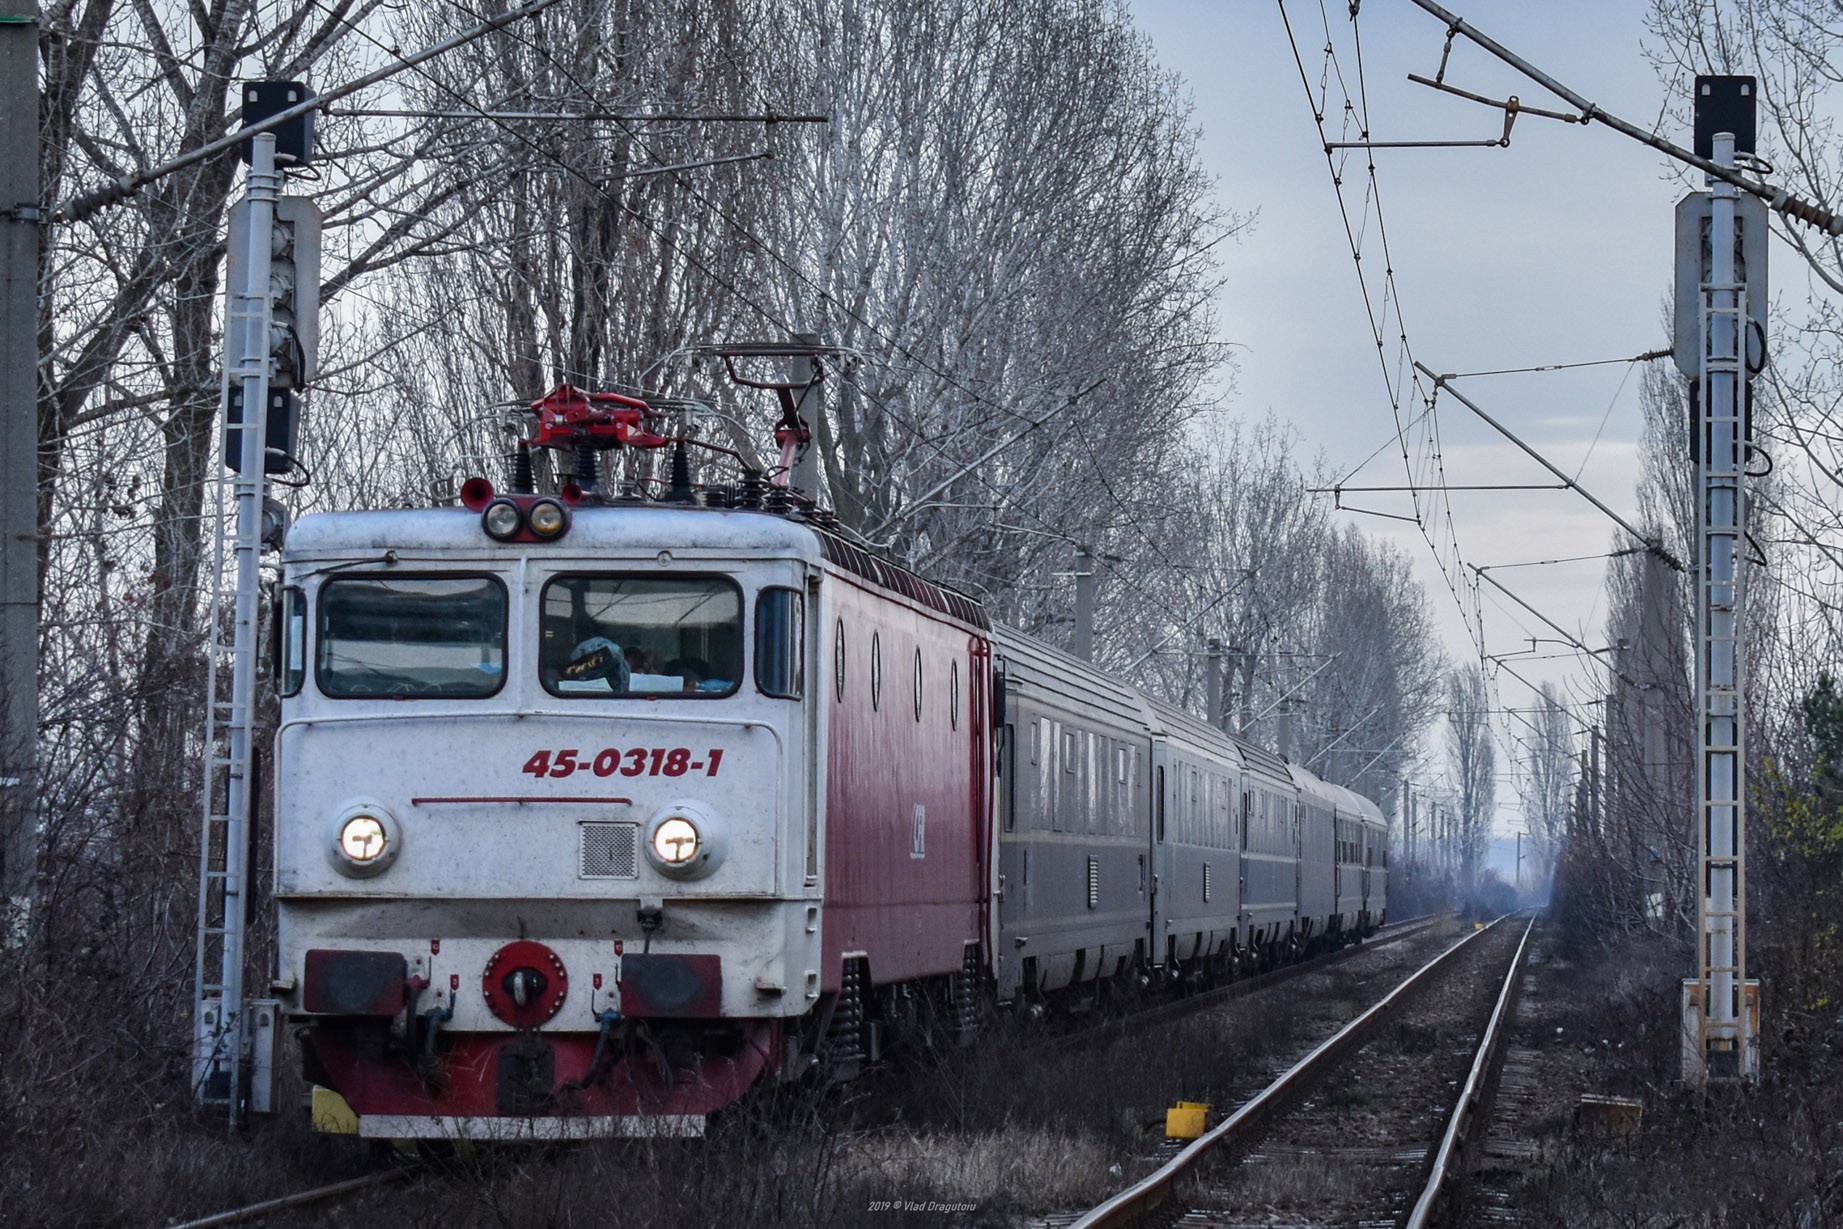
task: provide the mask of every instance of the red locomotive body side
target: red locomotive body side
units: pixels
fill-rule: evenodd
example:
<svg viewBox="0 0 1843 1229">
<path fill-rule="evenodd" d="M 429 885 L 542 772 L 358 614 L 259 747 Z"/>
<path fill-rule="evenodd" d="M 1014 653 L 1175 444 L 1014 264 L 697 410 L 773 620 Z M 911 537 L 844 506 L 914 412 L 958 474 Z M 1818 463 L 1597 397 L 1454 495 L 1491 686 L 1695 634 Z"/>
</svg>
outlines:
<svg viewBox="0 0 1843 1229">
<path fill-rule="evenodd" d="M 979 941 L 983 922 L 985 849 L 989 836 L 985 804 L 985 682 L 976 675 L 989 661 L 989 641 L 980 630 L 886 592 L 865 587 L 848 574 L 832 573 L 831 627 L 824 629 L 828 720 L 822 989 L 837 991 L 844 958 L 864 955 L 874 985 L 948 975 L 961 971 L 968 944 Z"/>
</svg>

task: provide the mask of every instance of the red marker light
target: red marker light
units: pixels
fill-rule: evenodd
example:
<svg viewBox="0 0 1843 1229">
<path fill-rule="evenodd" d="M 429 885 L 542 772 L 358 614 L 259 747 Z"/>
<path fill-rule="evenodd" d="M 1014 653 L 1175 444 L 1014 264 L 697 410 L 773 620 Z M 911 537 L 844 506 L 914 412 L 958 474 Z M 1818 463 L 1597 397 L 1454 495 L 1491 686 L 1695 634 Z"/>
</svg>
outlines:
<svg viewBox="0 0 1843 1229">
<path fill-rule="evenodd" d="M 467 479 L 462 485 L 460 493 L 461 503 L 470 511 L 480 511 L 493 499 L 495 492 L 492 483 L 484 477 L 476 476 Z"/>
</svg>

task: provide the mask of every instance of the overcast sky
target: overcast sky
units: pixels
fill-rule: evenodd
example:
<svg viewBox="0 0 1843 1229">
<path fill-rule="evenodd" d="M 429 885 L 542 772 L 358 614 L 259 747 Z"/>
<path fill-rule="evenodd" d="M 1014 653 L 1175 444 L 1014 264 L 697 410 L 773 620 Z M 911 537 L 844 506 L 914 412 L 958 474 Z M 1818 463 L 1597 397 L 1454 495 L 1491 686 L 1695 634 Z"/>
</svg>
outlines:
<svg viewBox="0 0 1843 1229">
<path fill-rule="evenodd" d="M 1442 373 L 1625 358 L 1666 344 L 1662 315 L 1672 279 L 1672 208 L 1686 187 L 1655 152 L 1601 125 L 1574 126 L 1527 115 L 1517 119 L 1509 148 L 1375 150 L 1383 214 L 1403 319 L 1413 357 Z M 1221 334 L 1239 347 L 1231 409 L 1242 415 L 1278 414 L 1341 476 L 1384 449 L 1350 484 L 1399 485 L 1405 480 L 1390 403 L 1336 194 L 1279 5 L 1275 0 L 1136 0 L 1132 9 L 1163 63 L 1192 92 L 1204 155 L 1226 208 L 1258 215 L 1240 242 L 1222 248 Z M 1607 111 L 1648 129 L 1659 123 L 1666 93 L 1644 57 L 1643 0 L 1445 0 L 1453 12 Z M 1639 371 L 1623 363 L 1571 372 L 1466 379 L 1458 388 L 1622 514 L 1634 508 Z M 1407 82 L 1409 71 L 1431 77 L 1438 67 L 1446 28 L 1409 0 L 1364 0 L 1359 21 L 1372 141 L 1497 138 L 1504 112 Z M 1453 535 L 1466 562 L 1486 566 L 1608 551 L 1618 529 L 1571 491 L 1453 494 Z M 1451 485 L 1554 481 L 1453 400 L 1441 397 L 1438 414 L 1446 479 Z M 1604 645 L 1603 562 L 1497 573 L 1526 600 L 1594 646 Z M 1337 70 L 1355 93 L 1356 58 L 1346 0 L 1289 0 L 1286 7 L 1314 93 L 1325 69 L 1326 15 L 1339 56 L 1328 86 L 1334 140 L 1344 93 Z M 1359 515 L 1361 527 L 1399 542 L 1419 566 L 1454 661 L 1476 660 L 1477 652 L 1427 545 L 1412 524 Z M 1456 41 L 1445 80 L 1475 93 L 1559 111 L 1568 107 L 1462 37 Z M 1484 627 L 1490 653 L 1510 653 L 1551 632 L 1486 588 Z M 1578 696 L 1604 681 L 1579 660 L 1521 664 L 1531 677 L 1571 681 Z M 1349 161 L 1344 188 L 1353 225 L 1363 222 L 1367 178 L 1361 152 Z M 1407 494 L 1350 495 L 1346 502 L 1398 514 L 1412 512 Z M 1383 263 L 1372 211 L 1363 245 L 1374 288 Z M 1529 690 L 1504 675 L 1499 696 L 1510 706 L 1530 703 Z M 1685 145 L 1689 138 L 1666 119 L 1659 131 Z M 1499 802 L 1515 802 L 1505 778 Z"/>
</svg>

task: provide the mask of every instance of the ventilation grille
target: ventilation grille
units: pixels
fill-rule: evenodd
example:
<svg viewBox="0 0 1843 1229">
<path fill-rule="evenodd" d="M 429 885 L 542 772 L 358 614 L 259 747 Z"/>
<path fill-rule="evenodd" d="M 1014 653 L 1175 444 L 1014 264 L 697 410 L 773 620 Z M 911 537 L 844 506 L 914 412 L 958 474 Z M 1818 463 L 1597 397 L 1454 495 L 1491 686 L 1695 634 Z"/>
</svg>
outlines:
<svg viewBox="0 0 1843 1229">
<path fill-rule="evenodd" d="M 1088 856 L 1086 864 L 1087 906 L 1090 910 L 1098 908 L 1099 896 L 1099 868 L 1098 859 Z"/>
<path fill-rule="evenodd" d="M 1202 886 L 1203 902 L 1210 903 L 1212 894 L 1212 875 L 1210 863 L 1204 863 L 1202 867 Z"/>
<path fill-rule="evenodd" d="M 637 879 L 637 854 L 639 825 L 630 823 L 584 822 L 579 824 L 580 842 L 579 877 L 589 879 Z"/>
</svg>

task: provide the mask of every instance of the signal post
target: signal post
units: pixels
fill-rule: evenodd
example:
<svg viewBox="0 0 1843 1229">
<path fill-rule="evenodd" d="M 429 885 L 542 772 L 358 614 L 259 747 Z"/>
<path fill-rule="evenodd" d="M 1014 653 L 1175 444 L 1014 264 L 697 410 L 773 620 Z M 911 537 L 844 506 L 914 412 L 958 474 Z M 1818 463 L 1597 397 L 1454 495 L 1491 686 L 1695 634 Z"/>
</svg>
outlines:
<svg viewBox="0 0 1843 1229">
<path fill-rule="evenodd" d="M 204 782 L 195 989 L 194 1095 L 199 1104 L 224 1106 L 233 1127 L 244 1113 L 272 1112 L 274 1064 L 279 1038 L 279 1013 L 274 1001 L 250 999 L 244 986 L 251 836 L 261 794 L 255 753 L 261 553 L 279 545 L 282 523 L 268 507 L 268 474 L 289 469 L 297 406 L 294 390 L 311 380 L 316 364 L 320 217 L 310 200 L 282 195 L 286 165 L 302 165 L 311 158 L 312 126 L 304 118 L 248 138 L 246 198 L 231 210 L 224 334 L 228 351 L 221 403 L 225 428 L 225 467 L 233 473 L 219 481 L 207 675 L 206 770 Z M 245 83 L 243 122 L 255 122 L 302 102 L 307 92 L 299 83 Z"/>
<path fill-rule="evenodd" d="M 1690 444 L 1696 468 L 1696 800 L 1692 837 L 1697 850 L 1698 975 L 1682 984 L 1682 1078 L 1691 1085 L 1758 1079 L 1758 982 L 1746 979 L 1744 861 L 1745 773 L 1742 602 L 1744 592 L 1745 470 L 1750 432 L 1749 375 L 1764 363 L 1766 207 L 1755 197 L 1740 198 L 1732 184 L 1711 174 L 1710 191 L 1686 197 L 1677 210 L 1676 362 L 1694 384 Z M 1754 148 L 1756 81 L 1750 77 L 1697 77 L 1695 104 L 1697 152 L 1726 169 Z"/>
</svg>

